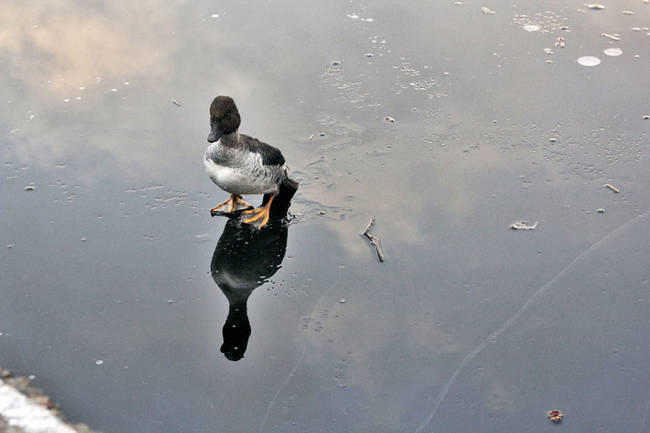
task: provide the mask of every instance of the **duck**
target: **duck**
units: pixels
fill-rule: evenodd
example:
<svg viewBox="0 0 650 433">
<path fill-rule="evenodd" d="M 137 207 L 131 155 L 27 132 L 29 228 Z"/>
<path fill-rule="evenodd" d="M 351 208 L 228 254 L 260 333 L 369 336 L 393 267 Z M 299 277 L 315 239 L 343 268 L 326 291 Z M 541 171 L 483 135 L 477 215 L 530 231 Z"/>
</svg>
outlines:
<svg viewBox="0 0 650 433">
<path fill-rule="evenodd" d="M 244 216 L 243 221 L 248 224 L 255 223 L 260 228 L 266 225 L 269 221 L 272 203 L 284 185 L 297 185 L 297 183 L 289 178 L 288 169 L 284 157 L 279 149 L 250 136 L 239 133 L 241 117 L 233 98 L 221 95 L 214 98 L 209 108 L 211 129 L 207 139 L 209 143 L 204 155 L 204 165 L 211 180 L 220 188 L 230 194 L 229 199 L 209 210 L 213 217 L 220 209 L 225 208 L 230 215 L 241 210 Z M 264 194 L 263 204 L 256 209 L 241 197 L 249 194 Z"/>
</svg>

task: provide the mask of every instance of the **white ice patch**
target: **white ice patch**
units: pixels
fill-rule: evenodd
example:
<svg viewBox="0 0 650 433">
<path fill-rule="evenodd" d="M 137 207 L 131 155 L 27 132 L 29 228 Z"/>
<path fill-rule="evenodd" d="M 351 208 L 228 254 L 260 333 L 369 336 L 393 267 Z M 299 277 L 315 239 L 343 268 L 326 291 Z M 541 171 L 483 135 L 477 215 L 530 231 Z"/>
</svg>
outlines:
<svg viewBox="0 0 650 433">
<path fill-rule="evenodd" d="M 50 411 L 44 407 L 33 402 L 18 391 L 0 380 L 0 414 L 7 422 L 11 426 L 16 426 L 21 428 L 27 433 L 75 433 L 75 431 L 60 420 Z"/>
<path fill-rule="evenodd" d="M 592 56 L 584 56 L 579 58 L 578 57 L 577 61 L 580 65 L 589 67 L 598 65 L 602 62 L 599 58 Z"/>
<path fill-rule="evenodd" d="M 618 48 L 608 48 L 603 51 L 605 55 L 610 56 L 619 56 L 623 54 L 623 53 L 622 49 Z"/>
<path fill-rule="evenodd" d="M 528 24 L 523 26 L 523 29 L 529 32 L 536 32 L 540 30 L 540 26 L 538 25 L 532 24 Z"/>
</svg>

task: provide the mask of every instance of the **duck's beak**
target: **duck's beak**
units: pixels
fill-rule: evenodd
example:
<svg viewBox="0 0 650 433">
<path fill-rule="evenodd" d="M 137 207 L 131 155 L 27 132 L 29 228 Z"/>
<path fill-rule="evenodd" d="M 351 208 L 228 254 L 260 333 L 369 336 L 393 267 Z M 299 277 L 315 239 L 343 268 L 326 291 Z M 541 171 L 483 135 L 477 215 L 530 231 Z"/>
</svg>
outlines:
<svg viewBox="0 0 650 433">
<path fill-rule="evenodd" d="M 211 123 L 211 130 L 208 136 L 207 141 L 211 143 L 215 142 L 221 137 L 223 133 L 218 124 L 219 123 Z"/>
</svg>

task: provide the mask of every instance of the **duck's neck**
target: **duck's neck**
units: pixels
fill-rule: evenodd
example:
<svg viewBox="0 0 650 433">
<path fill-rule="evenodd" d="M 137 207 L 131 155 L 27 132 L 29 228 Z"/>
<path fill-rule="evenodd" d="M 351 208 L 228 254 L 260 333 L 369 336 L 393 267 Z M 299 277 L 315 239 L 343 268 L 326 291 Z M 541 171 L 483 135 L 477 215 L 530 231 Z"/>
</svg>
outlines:
<svg viewBox="0 0 650 433">
<path fill-rule="evenodd" d="M 234 132 L 227 134 L 223 134 L 220 139 L 221 144 L 225 146 L 234 146 L 238 144 L 239 144 L 240 138 L 238 131 L 234 131 Z"/>
</svg>

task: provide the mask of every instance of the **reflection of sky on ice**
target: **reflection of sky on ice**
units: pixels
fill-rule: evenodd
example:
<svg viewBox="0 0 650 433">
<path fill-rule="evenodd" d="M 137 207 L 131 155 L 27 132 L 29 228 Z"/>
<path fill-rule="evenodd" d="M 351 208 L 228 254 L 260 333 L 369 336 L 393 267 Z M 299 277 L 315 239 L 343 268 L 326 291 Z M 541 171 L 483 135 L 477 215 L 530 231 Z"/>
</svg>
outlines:
<svg viewBox="0 0 650 433">
<path fill-rule="evenodd" d="M 547 409 L 561 408 L 567 415 L 565 425 L 581 429 L 636 431 L 647 403 L 648 354 L 643 341 L 647 312 L 648 217 L 634 220 L 648 209 L 647 98 L 643 95 L 648 67 L 646 31 L 648 5 L 630 0 L 598 12 L 559 2 L 497 7 L 489 15 L 470 3 L 315 3 L 297 9 L 292 1 L 251 4 L 174 1 L 78 3 L 63 0 L 47 4 L 11 1 L 0 7 L 0 132 L 3 181 L 0 193 L 12 203 L 0 213 L 3 229 L 0 244 L 14 246 L 0 253 L 12 306 L 0 310 L 2 362 L 36 375 L 74 417 L 109 431 L 204 431 L 217 423 L 225 431 L 255 431 L 266 417 L 264 431 L 414 431 L 436 410 L 427 430 L 454 431 L 543 431 Z M 242 130 L 281 148 L 301 186 L 292 208 L 297 221 L 290 226 L 284 266 L 248 301 L 252 334 L 245 360 L 234 364 L 224 360 L 217 343 L 228 305 L 206 272 L 224 221 L 207 217 L 207 210 L 225 197 L 204 175 L 201 159 L 208 130 L 207 106 L 218 92 L 233 95 L 243 116 Z M 359 235 L 372 215 L 387 261 L 378 265 L 373 251 Z M 535 231 L 512 232 L 508 225 L 518 220 L 541 221 Z M 606 52 L 597 68 L 583 68 L 575 59 Z M 121 418 L 95 414 L 98 404 Z M 601 187 L 606 182 L 617 186 L 620 195 Z M 534 301 L 519 317 L 515 315 L 530 298 Z M 494 342 L 486 339 L 505 326 Z M 99 398 L 93 387 L 109 390 Z M 606 55 L 616 47 L 623 55 Z"/>
</svg>

